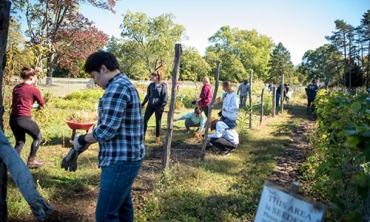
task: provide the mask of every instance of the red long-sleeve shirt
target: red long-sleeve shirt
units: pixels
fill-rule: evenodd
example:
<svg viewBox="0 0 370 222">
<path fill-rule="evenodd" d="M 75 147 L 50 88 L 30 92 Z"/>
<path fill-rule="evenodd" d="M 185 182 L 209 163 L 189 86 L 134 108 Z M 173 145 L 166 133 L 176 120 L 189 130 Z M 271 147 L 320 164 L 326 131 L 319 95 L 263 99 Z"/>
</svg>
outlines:
<svg viewBox="0 0 370 222">
<path fill-rule="evenodd" d="M 11 115 L 22 116 L 26 116 L 31 117 L 31 112 L 32 106 L 35 101 L 41 106 L 45 106 L 45 101 L 44 101 L 40 92 L 37 88 L 32 85 L 25 83 L 21 83 L 14 87 L 13 91 L 12 110 Z"/>
<path fill-rule="evenodd" d="M 203 86 L 199 97 L 202 99 L 198 101 L 198 105 L 201 107 L 203 107 L 207 106 L 211 103 L 213 94 L 212 96 L 211 85 L 208 83 Z"/>
</svg>

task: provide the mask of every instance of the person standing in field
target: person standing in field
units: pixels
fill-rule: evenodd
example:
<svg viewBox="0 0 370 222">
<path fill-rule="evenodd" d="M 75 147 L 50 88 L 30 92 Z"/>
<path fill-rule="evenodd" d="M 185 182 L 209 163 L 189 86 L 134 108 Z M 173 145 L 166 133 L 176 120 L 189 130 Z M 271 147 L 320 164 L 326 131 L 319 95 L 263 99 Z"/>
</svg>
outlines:
<svg viewBox="0 0 370 222">
<path fill-rule="evenodd" d="M 186 134 L 189 134 L 190 127 L 198 127 L 197 131 L 194 136 L 198 138 L 200 134 L 203 130 L 205 122 L 205 117 L 202 111 L 202 108 L 198 107 L 197 106 L 194 110 L 194 111 L 189 112 L 177 118 L 174 118 L 173 121 L 176 122 L 176 121 L 185 119 Z"/>
<path fill-rule="evenodd" d="M 311 83 L 311 84 L 308 85 L 307 88 L 305 88 L 307 96 L 307 102 L 308 100 L 307 107 L 307 112 L 311 111 L 313 115 L 314 111 L 314 105 L 313 103 L 315 99 L 317 92 L 319 88 L 316 84 L 316 81 L 313 79 Z"/>
<path fill-rule="evenodd" d="M 239 97 L 240 103 L 240 108 L 246 106 L 246 102 L 250 88 L 250 85 L 249 85 L 247 80 L 244 80 L 243 83 L 240 84 L 238 88 L 237 93 L 238 94 L 240 98 Z"/>
<path fill-rule="evenodd" d="M 237 125 L 236 121 L 238 117 L 239 105 L 237 94 L 233 91 L 231 87 L 231 83 L 229 81 L 225 81 L 221 84 L 223 89 L 227 94 L 223 101 L 223 104 L 221 112 L 221 116 L 220 120 L 224 122 L 231 129 L 235 128 Z"/>
<path fill-rule="evenodd" d="M 113 221 L 124 221 L 130 222 L 134 221 L 134 212 L 131 194 L 132 185 L 138 173 L 145 155 L 145 147 L 143 141 L 144 136 L 142 110 L 139 95 L 136 89 L 125 74 L 120 71 L 120 67 L 116 58 L 111 52 L 99 51 L 90 55 L 87 59 L 84 68 L 85 72 L 89 74 L 93 78 L 94 82 L 105 90 L 103 97 L 99 99 L 98 110 L 98 123 L 91 133 L 78 136 L 74 139 L 73 147 L 64 160 L 69 156 L 75 156 L 74 163 L 76 163 L 77 156 L 72 153 L 81 152 L 93 143 L 99 142 L 99 152 L 98 159 L 101 170 L 100 181 L 100 187 L 96 209 L 96 221 L 100 222 Z M 64 162 L 66 169 L 70 166 L 70 157 Z"/>
<path fill-rule="evenodd" d="M 203 85 L 203 86 L 198 99 L 197 98 L 198 106 L 203 110 L 206 117 L 207 119 L 210 108 L 210 103 L 211 105 L 213 95 L 212 94 L 210 82 L 208 77 L 204 77 L 202 81 Z"/>
<path fill-rule="evenodd" d="M 164 111 L 164 107 L 165 107 L 168 101 L 168 88 L 167 84 L 163 81 L 163 77 L 161 71 L 156 71 L 150 74 L 150 78 L 152 82 L 149 85 L 147 89 L 147 93 L 142 104 L 142 108 L 148 102 L 145 112 L 144 117 L 144 138 L 146 133 L 149 120 L 153 113 L 155 113 L 155 117 L 156 121 L 155 122 L 156 126 L 155 130 L 156 138 L 156 143 L 160 143 L 160 137 L 161 123 L 162 115 Z"/>
<path fill-rule="evenodd" d="M 33 140 L 31 147 L 30 153 L 28 157 L 27 166 L 31 168 L 39 167 L 45 164 L 43 161 L 38 161 L 35 159 L 39 147 L 41 142 L 42 137 L 41 132 L 36 122 L 31 117 L 33 105 L 36 101 L 40 108 L 45 106 L 45 102 L 41 94 L 39 89 L 32 85 L 37 81 L 37 76 L 35 70 L 29 66 L 23 66 L 20 76 L 23 80 L 23 83 L 16 85 L 13 90 L 12 106 L 11 107 L 12 111 L 11 112 L 9 123 L 15 138 L 16 142 L 14 149 L 20 154 L 24 145 L 26 141 L 26 134 L 30 135 Z"/>
</svg>

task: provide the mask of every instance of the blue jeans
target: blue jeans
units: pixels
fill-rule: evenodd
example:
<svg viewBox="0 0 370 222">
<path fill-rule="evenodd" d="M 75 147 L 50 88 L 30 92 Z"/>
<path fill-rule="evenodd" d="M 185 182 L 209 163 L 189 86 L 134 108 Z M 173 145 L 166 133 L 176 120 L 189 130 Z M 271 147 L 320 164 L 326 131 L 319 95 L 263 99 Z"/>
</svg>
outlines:
<svg viewBox="0 0 370 222">
<path fill-rule="evenodd" d="M 222 116 L 221 115 L 220 121 L 222 121 L 231 129 L 235 128 L 237 125 L 236 120 L 232 120 L 226 117 Z"/>
<path fill-rule="evenodd" d="M 280 99 L 280 94 L 278 93 L 276 93 L 276 107 L 280 106 L 279 105 Z"/>
<path fill-rule="evenodd" d="M 117 221 L 132 222 L 134 221 L 134 213 L 132 201 L 131 196 L 131 190 L 134 180 L 138 173 L 142 163 L 142 160 L 138 161 L 127 162 L 123 161 L 114 163 L 108 166 L 102 167 L 102 170 L 100 178 L 100 188 L 98 200 L 96 210 L 96 221 L 99 222 Z"/>
<path fill-rule="evenodd" d="M 40 220 L 46 217 L 51 212 L 52 208 L 40 195 L 36 187 L 32 176 L 26 165 L 14 148 L 13 148 L 4 134 L 2 130 L 0 130 L 0 157 L 4 163 L 8 168 L 10 174 L 24 198 L 30 206 L 33 213 L 36 217 Z"/>
</svg>

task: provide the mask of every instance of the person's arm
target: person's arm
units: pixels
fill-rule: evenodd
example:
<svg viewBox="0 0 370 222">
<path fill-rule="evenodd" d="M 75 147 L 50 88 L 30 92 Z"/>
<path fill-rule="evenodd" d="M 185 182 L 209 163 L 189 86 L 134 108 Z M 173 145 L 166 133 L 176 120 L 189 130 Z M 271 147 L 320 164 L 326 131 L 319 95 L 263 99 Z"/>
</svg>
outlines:
<svg viewBox="0 0 370 222">
<path fill-rule="evenodd" d="M 141 105 L 144 106 L 148 100 L 151 92 L 150 88 L 151 86 L 151 82 L 147 88 L 147 92 L 145 97 Z"/>
<path fill-rule="evenodd" d="M 235 96 L 227 95 L 231 97 L 228 104 L 225 104 L 225 105 L 222 110 L 230 112 L 237 112 L 239 110 L 239 106 L 238 99 L 236 95 L 237 94 L 233 95 Z"/>
<path fill-rule="evenodd" d="M 41 106 L 45 106 L 45 102 L 43 98 L 39 89 L 35 88 L 34 98 L 37 103 Z"/>
<path fill-rule="evenodd" d="M 200 125 L 198 131 L 199 132 L 201 132 L 203 130 L 205 123 L 205 115 L 202 113 L 200 116 Z"/>
<path fill-rule="evenodd" d="M 216 129 L 215 133 L 211 134 L 208 134 L 208 138 L 220 138 L 222 137 L 222 133 L 224 129 L 219 125 L 221 124 L 216 124 Z"/>
<path fill-rule="evenodd" d="M 242 85 L 240 84 L 237 91 L 237 94 L 238 96 L 241 90 Z"/>
<path fill-rule="evenodd" d="M 164 109 L 164 105 L 165 107 L 168 101 L 168 88 L 166 83 L 164 82 L 163 81 L 162 86 L 161 99 L 162 103 L 161 105 Z"/>
<path fill-rule="evenodd" d="M 189 112 L 179 117 L 174 119 L 174 121 L 176 121 L 186 119 L 191 117 L 194 112 L 192 111 L 190 112 Z"/>
</svg>

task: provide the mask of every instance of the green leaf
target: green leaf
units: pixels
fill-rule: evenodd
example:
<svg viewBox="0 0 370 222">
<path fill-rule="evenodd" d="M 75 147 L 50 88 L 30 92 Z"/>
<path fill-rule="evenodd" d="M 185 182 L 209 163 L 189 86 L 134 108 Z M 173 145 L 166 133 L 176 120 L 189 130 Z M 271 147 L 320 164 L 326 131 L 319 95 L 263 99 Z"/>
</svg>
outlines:
<svg viewBox="0 0 370 222">
<path fill-rule="evenodd" d="M 347 138 L 347 139 L 345 143 L 346 146 L 351 147 L 357 147 L 357 146 L 360 142 L 361 141 L 359 136 L 350 136 L 348 137 Z"/>
<path fill-rule="evenodd" d="M 352 110 L 357 112 L 358 111 L 361 109 L 361 104 L 358 102 L 354 102 L 351 106 L 351 108 Z"/>
<path fill-rule="evenodd" d="M 362 187 L 366 187 L 368 182 L 368 175 L 366 175 L 363 173 L 360 173 L 352 175 L 351 179 L 350 180 L 350 184 L 351 184 Z"/>
</svg>

